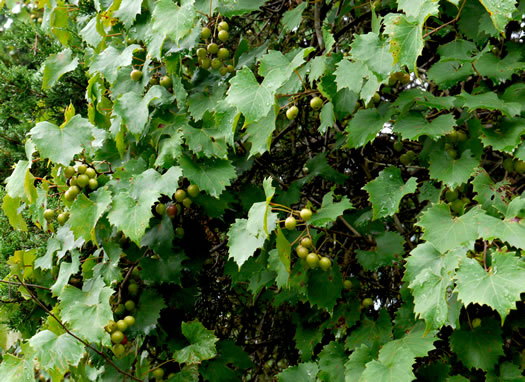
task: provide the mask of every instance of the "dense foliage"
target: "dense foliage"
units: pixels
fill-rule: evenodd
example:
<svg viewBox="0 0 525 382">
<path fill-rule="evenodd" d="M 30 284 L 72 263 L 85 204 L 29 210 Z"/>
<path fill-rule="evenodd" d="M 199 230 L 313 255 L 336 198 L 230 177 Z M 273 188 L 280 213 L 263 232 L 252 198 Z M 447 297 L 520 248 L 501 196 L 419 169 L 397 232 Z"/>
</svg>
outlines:
<svg viewBox="0 0 525 382">
<path fill-rule="evenodd" d="M 522 254 L 525 249 L 525 142 L 525 95 L 524 0 L 401 0 L 365 1 L 159 0 L 71 1 L 43 0 L 25 10 L 34 17 L 15 17 L 26 30 L 41 30 L 50 46 L 33 72 L 20 75 L 31 90 L 18 112 L 6 103 L 15 124 L 34 122 L 25 138 L 23 155 L 7 180 L 1 206 L 13 229 L 31 234 L 8 254 L 3 287 L 0 381 L 68 380 L 73 381 L 252 381 L 521 381 L 525 363 L 525 265 Z M 34 70 L 2 58 L 3 72 Z M 43 103 L 64 108 L 62 117 L 39 110 Z M 11 88 L 1 83 L 0 96 L 9 101 Z M 35 230 L 49 236 L 44 250 Z M 7 10 L 16 5 L 4 0 Z"/>
</svg>

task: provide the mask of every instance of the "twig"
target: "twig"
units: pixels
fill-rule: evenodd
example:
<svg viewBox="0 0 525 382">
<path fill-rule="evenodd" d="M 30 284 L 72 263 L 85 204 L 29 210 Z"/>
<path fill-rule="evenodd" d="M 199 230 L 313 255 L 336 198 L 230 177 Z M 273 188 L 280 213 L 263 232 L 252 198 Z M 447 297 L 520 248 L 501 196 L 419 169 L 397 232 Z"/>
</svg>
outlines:
<svg viewBox="0 0 525 382">
<path fill-rule="evenodd" d="M 462 4 L 459 9 L 458 13 L 455 18 L 444 24 L 436 28 L 431 31 L 426 33 L 423 37 L 423 39 L 424 39 L 434 33 L 444 28 L 449 25 L 454 23 L 458 21 L 461 13 L 466 2 L 466 0 L 464 0 Z"/>
<path fill-rule="evenodd" d="M 12 281 L 0 280 L 0 283 L 19 285 L 24 286 L 28 286 L 40 289 L 49 290 L 50 290 L 50 288 L 34 284 L 23 283 L 19 283 Z M 17 277 L 18 279 L 18 276 Z"/>
<path fill-rule="evenodd" d="M 323 52 L 325 48 L 325 46 L 321 29 L 320 10 L 320 1 L 316 0 L 315 2 L 314 9 L 314 26 L 318 44 L 321 52 Z"/>
<path fill-rule="evenodd" d="M 18 275 L 16 277 L 20 283 L 20 285 L 24 286 L 32 299 L 48 314 L 57 321 L 57 322 L 68 334 L 99 355 L 107 361 L 118 372 L 128 377 L 137 382 L 142 382 L 142 380 L 137 378 L 131 374 L 127 373 L 115 364 L 108 356 L 85 341 L 70 331 L 46 306 L 26 287 L 31 284 L 26 284 L 22 282 Z"/>
</svg>

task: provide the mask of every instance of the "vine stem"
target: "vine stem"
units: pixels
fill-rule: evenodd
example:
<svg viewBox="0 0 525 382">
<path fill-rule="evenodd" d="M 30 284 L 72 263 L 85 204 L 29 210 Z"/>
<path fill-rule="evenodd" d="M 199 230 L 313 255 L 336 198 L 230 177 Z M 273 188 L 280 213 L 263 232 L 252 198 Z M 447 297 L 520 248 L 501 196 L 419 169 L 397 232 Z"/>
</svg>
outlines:
<svg viewBox="0 0 525 382">
<path fill-rule="evenodd" d="M 464 0 L 457 13 L 456 17 L 448 22 L 445 23 L 429 32 L 426 33 L 422 38 L 424 39 L 434 33 L 446 27 L 447 26 L 452 24 L 458 21 L 461 13 L 463 9 L 466 2 L 466 0 Z"/>
<path fill-rule="evenodd" d="M 60 320 L 39 300 L 32 292 L 28 287 L 30 284 L 24 284 L 17 274 L 16 277 L 18 281 L 19 281 L 20 285 L 24 286 L 32 299 L 48 314 L 57 321 L 57 322 L 66 332 L 68 334 L 99 355 L 103 358 L 116 370 L 121 374 L 126 376 L 137 382 L 142 382 L 142 380 L 123 370 L 112 361 L 108 356 L 85 341 L 70 331 L 61 320 Z"/>
</svg>

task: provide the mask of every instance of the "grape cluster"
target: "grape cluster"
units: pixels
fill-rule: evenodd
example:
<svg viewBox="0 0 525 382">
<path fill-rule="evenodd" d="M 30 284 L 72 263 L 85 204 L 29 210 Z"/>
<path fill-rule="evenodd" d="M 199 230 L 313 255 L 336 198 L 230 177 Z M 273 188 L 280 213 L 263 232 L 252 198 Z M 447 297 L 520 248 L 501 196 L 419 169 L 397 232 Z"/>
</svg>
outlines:
<svg viewBox="0 0 525 382">
<path fill-rule="evenodd" d="M 171 200 L 167 203 L 159 202 L 154 206 L 154 210 L 156 214 L 160 217 L 167 213 L 168 218 L 174 219 L 182 212 L 183 208 L 190 208 L 193 202 L 192 198 L 196 198 L 199 194 L 200 190 L 198 186 L 194 184 L 191 184 L 185 189 L 179 187 L 173 195 Z M 175 229 L 175 233 L 176 237 L 181 238 L 184 236 L 184 229 L 180 226 Z"/>
<path fill-rule="evenodd" d="M 67 183 L 70 187 L 64 192 L 64 197 L 67 201 L 72 202 L 77 196 L 81 191 L 96 190 L 98 187 L 97 172 L 93 167 L 89 167 L 85 164 L 79 164 L 76 168 L 72 166 L 69 166 L 64 169 L 64 174 L 68 180 Z"/>
<path fill-rule="evenodd" d="M 466 185 L 464 184 L 454 189 L 447 189 L 445 193 L 445 199 L 448 203 L 451 210 L 457 214 L 460 214 L 464 209 L 471 201 L 466 195 Z"/>
<path fill-rule="evenodd" d="M 508 158 L 504 159 L 503 162 L 503 168 L 509 173 L 514 173 L 514 172 L 520 175 L 521 175 L 525 174 L 525 161 L 508 157 Z"/>
<path fill-rule="evenodd" d="M 234 71 L 233 63 L 226 64 L 225 62 L 229 60 L 231 54 L 229 49 L 224 45 L 229 39 L 229 24 L 225 21 L 220 21 L 215 29 L 216 34 L 212 35 L 212 30 L 209 25 L 202 28 L 201 37 L 204 41 L 204 46 L 197 49 L 197 56 L 200 68 L 208 70 L 211 66 L 212 69 L 217 70 L 223 76 Z"/>
<path fill-rule="evenodd" d="M 457 149 L 457 145 L 464 142 L 468 140 L 468 135 L 461 130 L 454 130 L 445 136 L 446 139 L 445 150 L 452 159 L 457 159 L 458 155 Z"/>
</svg>

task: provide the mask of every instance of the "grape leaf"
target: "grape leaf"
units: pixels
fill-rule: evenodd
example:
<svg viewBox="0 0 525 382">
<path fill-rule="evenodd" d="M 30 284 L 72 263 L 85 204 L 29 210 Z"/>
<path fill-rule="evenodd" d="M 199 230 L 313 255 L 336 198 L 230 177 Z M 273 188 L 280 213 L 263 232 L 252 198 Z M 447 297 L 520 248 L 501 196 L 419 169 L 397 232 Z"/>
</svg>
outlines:
<svg viewBox="0 0 525 382">
<path fill-rule="evenodd" d="M 277 374 L 277 380 L 280 382 L 294 382 L 298 381 L 305 382 L 315 382 L 319 369 L 316 363 L 310 362 L 305 363 L 301 363 L 296 366 L 288 368 Z"/>
<path fill-rule="evenodd" d="M 244 263 L 247 260 L 253 255 L 255 251 L 263 246 L 266 239 L 266 235 L 256 236 L 248 231 L 247 227 L 248 219 L 236 219 L 234 223 L 229 227 L 228 236 L 229 258 L 233 258 L 240 268 Z"/>
<path fill-rule="evenodd" d="M 438 61 L 429 69 L 428 74 L 429 80 L 437 84 L 440 89 L 446 89 L 451 87 L 464 80 L 474 73 L 472 65 L 468 64 L 462 64 L 456 61 Z"/>
<path fill-rule="evenodd" d="M 502 332 L 496 320 L 488 317 L 483 319 L 481 326 L 474 329 L 467 328 L 454 331 L 450 337 L 450 344 L 451 348 L 456 354 L 459 360 L 468 368 L 478 368 L 487 371 L 493 370 L 497 363 L 500 356 L 504 355 L 503 349 Z"/>
<path fill-rule="evenodd" d="M 113 12 L 113 16 L 118 17 L 122 22 L 125 26 L 129 28 L 134 22 L 137 15 L 141 13 L 142 0 L 122 0 L 119 8 L 117 11 Z"/>
<path fill-rule="evenodd" d="M 183 139 L 182 132 L 177 131 L 170 134 L 170 137 L 161 140 L 159 146 L 159 150 L 157 158 L 155 162 L 155 166 L 160 166 L 166 168 L 170 168 L 175 162 L 175 158 L 176 158 L 182 155 L 182 149 Z"/>
<path fill-rule="evenodd" d="M 19 215 L 18 209 L 20 205 L 20 198 L 16 197 L 17 198 L 11 198 L 7 192 L 3 199 L 2 209 L 9 220 L 9 224 L 15 229 L 21 231 L 27 232 L 27 225 L 24 219 L 20 213 Z"/>
<path fill-rule="evenodd" d="M 367 363 L 361 378 L 366 381 L 390 381 L 394 382 L 403 381 L 411 381 L 416 378 L 412 371 L 412 367 L 417 357 L 422 357 L 435 348 L 433 344 L 438 339 L 435 335 L 435 332 L 426 333 L 422 325 L 417 324 L 412 330 L 402 338 L 391 341 L 385 344 L 379 352 L 378 359 Z"/>
<path fill-rule="evenodd" d="M 303 19 L 302 15 L 305 9 L 307 8 L 308 4 L 307 2 L 303 2 L 293 9 L 286 11 L 283 15 L 281 21 L 283 25 L 283 30 L 285 33 L 294 32 L 298 29 Z"/>
<path fill-rule="evenodd" d="M 525 63 L 520 62 L 521 56 L 518 52 L 508 53 L 503 59 L 491 53 L 483 54 L 476 63 L 476 68 L 481 75 L 482 76 L 490 78 L 495 85 L 498 85 L 507 81 L 510 80 L 513 74 L 523 69 Z M 506 101 L 512 102 L 516 102 L 516 99 Z M 501 98 L 505 99 L 505 95 Z"/>
<path fill-rule="evenodd" d="M 199 90 L 189 96 L 188 102 L 189 106 L 188 109 L 191 114 L 196 121 L 201 120 L 207 111 L 214 110 L 217 106 L 224 98 L 224 94 L 226 90 L 226 86 L 223 84 L 219 84 L 221 85 L 211 87 L 211 90 L 205 91 Z"/>
<path fill-rule="evenodd" d="M 401 176 L 401 170 L 397 167 L 390 166 L 379 173 L 378 177 L 366 184 L 363 189 L 367 191 L 373 207 L 373 220 L 377 219 L 395 214 L 399 209 L 399 204 L 404 196 L 415 191 L 417 187 L 417 178 L 411 177 L 405 184 Z"/>
<path fill-rule="evenodd" d="M 215 157 L 225 159 L 227 158 L 227 147 L 226 142 L 220 131 L 216 128 L 204 127 L 199 129 L 188 126 L 183 126 L 182 129 L 187 144 L 190 150 L 196 154 L 198 158 L 204 156 L 210 158 Z"/>
<path fill-rule="evenodd" d="M 348 134 L 348 144 L 350 148 L 357 148 L 362 146 L 369 142 L 373 141 L 377 134 L 383 129 L 385 124 L 390 120 L 390 112 L 388 111 L 382 115 L 375 109 L 363 109 L 358 111 L 350 121 L 347 128 L 345 130 Z"/>
<path fill-rule="evenodd" d="M 508 116 L 513 117 L 519 114 L 521 110 L 521 104 L 514 102 L 505 102 L 499 98 L 497 94 L 493 92 L 489 92 L 480 94 L 472 95 L 463 91 L 461 94 L 457 96 L 458 100 L 463 101 L 463 106 L 470 111 L 473 111 L 478 109 L 499 110 Z"/>
<path fill-rule="evenodd" d="M 194 0 L 186 0 L 182 1 L 180 6 L 169 0 L 160 0 L 155 5 L 152 16 L 152 33 L 159 33 L 172 39 L 176 44 L 190 33 L 194 25 L 196 14 L 194 6 Z"/>
<path fill-rule="evenodd" d="M 82 194 L 78 195 L 71 208 L 71 215 L 69 221 L 71 229 L 74 234 L 76 239 L 82 238 L 87 242 L 92 239 L 96 243 L 95 230 L 96 224 L 111 203 L 111 195 L 107 188 L 101 187 L 89 195 L 89 198 Z"/>
<path fill-rule="evenodd" d="M 110 46 L 103 51 L 95 56 L 89 70 L 92 74 L 99 71 L 110 83 L 114 83 L 117 78 L 118 69 L 121 67 L 130 66 L 132 62 L 133 51 L 140 48 L 140 46 L 136 44 L 132 44 L 121 50 L 112 46 Z"/>
<path fill-rule="evenodd" d="M 184 175 L 193 183 L 199 186 L 201 190 L 205 191 L 215 198 L 219 197 L 221 193 L 225 190 L 227 186 L 231 185 L 231 180 L 235 179 L 237 175 L 234 168 L 229 160 L 211 159 L 196 161 L 191 159 L 186 155 L 184 155 L 179 158 L 179 163 L 183 170 Z"/>
<path fill-rule="evenodd" d="M 201 361 L 215 357 L 217 353 L 215 344 L 218 340 L 213 331 L 207 329 L 198 321 L 197 320 L 190 322 L 182 322 L 181 327 L 183 336 L 189 341 L 190 345 L 176 351 L 174 355 L 174 358 L 177 362 L 191 364 L 200 363 Z"/>
<path fill-rule="evenodd" d="M 344 364 L 347 358 L 342 344 L 336 341 L 332 341 L 324 347 L 319 356 L 319 369 L 318 377 L 321 381 L 330 382 L 344 382 L 344 373 L 345 371 Z"/>
<path fill-rule="evenodd" d="M 365 270 L 376 270 L 382 266 L 391 266 L 393 261 L 397 258 L 401 258 L 404 253 L 404 249 L 403 245 L 405 241 L 403 237 L 396 232 L 391 232 L 387 231 L 376 237 L 377 246 L 375 251 L 356 250 L 357 255 L 357 259 Z"/>
<path fill-rule="evenodd" d="M 512 14 L 516 9 L 515 4 L 515 0 L 480 0 L 481 3 L 485 8 L 489 14 L 495 27 L 500 33 L 505 34 L 505 27 L 512 18 Z"/>
<path fill-rule="evenodd" d="M 136 323 L 131 329 L 133 333 L 140 334 L 142 333 L 146 335 L 150 333 L 156 328 L 158 320 L 159 319 L 161 310 L 166 307 L 163 297 L 156 291 L 152 289 L 146 289 L 141 293 L 137 308 L 136 319 Z"/>
<path fill-rule="evenodd" d="M 487 272 L 476 260 L 464 257 L 456 274 L 456 290 L 458 293 L 458 298 L 467 306 L 471 304 L 488 305 L 500 313 L 502 324 L 512 308 L 516 310 L 516 301 L 521 301 L 520 294 L 525 292 L 525 265 L 514 253 L 492 252 L 492 264 Z"/>
<path fill-rule="evenodd" d="M 66 262 L 64 261 L 60 263 L 60 270 L 57 278 L 55 283 L 51 287 L 51 289 L 53 296 L 57 296 L 61 294 L 65 286 L 68 284 L 70 276 L 77 273 L 80 267 L 80 253 L 74 249 L 71 254 L 71 263 Z"/>
<path fill-rule="evenodd" d="M 378 351 L 378 347 L 370 347 L 364 344 L 359 347 L 353 351 L 348 360 L 345 364 L 345 382 L 359 381 L 362 374 L 365 369 L 365 365 L 372 360 L 377 357 Z"/>
<path fill-rule="evenodd" d="M 268 84 L 260 85 L 252 72 L 249 68 L 245 67 L 237 71 L 236 75 L 229 81 L 231 85 L 227 93 L 226 101 L 233 106 L 245 116 L 247 124 L 258 121 L 267 115 L 274 103 L 273 92 L 267 88 Z"/>
<path fill-rule="evenodd" d="M 481 204 L 483 209 L 493 215 L 504 215 L 507 208 L 507 198 L 505 194 L 505 188 L 507 187 L 507 183 L 505 180 L 497 183 L 494 183 L 489 175 L 485 170 L 481 169 L 474 179 L 472 180 L 473 190 L 476 194 L 473 199 Z"/>
<path fill-rule="evenodd" d="M 311 305 L 316 305 L 332 313 L 332 311 L 341 295 L 343 287 L 343 280 L 338 266 L 334 263 L 328 271 L 323 271 L 319 269 L 310 271 L 307 289 L 308 299 Z"/>
<path fill-rule="evenodd" d="M 19 160 L 16 164 L 15 168 L 11 174 L 6 180 L 6 190 L 8 195 L 12 198 L 18 198 L 25 199 L 26 197 L 25 188 L 24 190 L 25 181 L 29 174 L 30 163 L 25 160 Z"/>
<path fill-rule="evenodd" d="M 90 342 L 98 343 L 102 342 L 105 346 L 110 344 L 109 334 L 105 331 L 104 326 L 114 317 L 109 302 L 109 298 L 115 292 L 110 288 L 106 287 L 102 278 L 85 280 L 82 290 L 67 284 L 58 297 L 60 301 L 62 310 L 61 312 L 63 320 L 71 325 L 71 329 Z M 89 325 L 85 324 L 89 321 Z"/>
<path fill-rule="evenodd" d="M 472 154 L 470 148 L 462 152 L 459 158 L 455 159 L 450 156 L 448 152 L 436 149 L 430 153 L 430 167 L 429 165 L 430 176 L 434 179 L 440 180 L 452 189 L 462 184 L 467 182 L 478 166 L 479 162 Z"/>
<path fill-rule="evenodd" d="M 465 214 L 459 217 L 452 217 L 450 211 L 449 206 L 445 204 L 435 204 L 425 211 L 417 224 L 424 230 L 423 238 L 433 244 L 441 254 L 461 246 L 472 248 L 475 240 L 479 237 L 477 221 L 478 223 L 479 210 L 473 208 Z"/>
<path fill-rule="evenodd" d="M 172 249 L 173 245 L 173 241 L 175 238 L 175 234 L 173 228 L 173 223 L 170 218 L 167 214 L 163 214 L 161 221 L 157 225 L 153 226 L 146 232 L 141 241 L 141 247 L 147 246 L 156 252 L 156 253 L 161 255 L 169 253 Z"/>
<path fill-rule="evenodd" d="M 112 242 L 105 242 L 103 245 L 103 255 L 101 261 L 93 267 L 93 277 L 97 277 L 101 276 L 108 285 L 111 285 L 113 283 L 118 283 L 123 280 L 123 276 L 120 268 L 119 267 L 120 258 L 124 255 L 123 251 L 119 244 Z"/>
<path fill-rule="evenodd" d="M 77 366 L 84 355 L 84 345 L 76 339 L 66 333 L 58 335 L 49 330 L 44 330 L 34 335 L 28 342 L 35 351 L 36 356 L 40 364 L 45 370 L 56 369 L 64 373 L 68 370 L 70 366 Z"/>
<path fill-rule="evenodd" d="M 333 127 L 336 122 L 336 118 L 334 110 L 334 106 L 332 102 L 328 102 L 323 105 L 323 107 L 320 113 L 320 119 L 321 123 L 318 130 L 320 134 L 324 134 L 329 128 Z"/>
<path fill-rule="evenodd" d="M 398 10 L 403 10 L 407 16 L 411 17 L 420 18 L 424 20 L 430 15 L 437 14 L 439 10 L 439 5 L 437 1 L 433 0 L 398 0 Z"/>
<path fill-rule="evenodd" d="M 453 127 L 456 126 L 456 122 L 452 114 L 442 114 L 430 122 L 428 122 L 420 113 L 411 113 L 408 115 L 403 117 L 397 121 L 394 126 L 394 131 L 399 132 L 404 139 L 415 140 L 424 134 L 435 140 L 441 136 L 442 136 L 453 131 Z"/>
<path fill-rule="evenodd" d="M 422 36 L 422 27 L 421 22 L 408 17 L 402 14 L 389 13 L 384 17 L 385 29 L 385 34 L 389 35 L 390 50 L 394 59 L 394 64 L 406 65 L 410 71 L 416 71 L 416 60 L 423 50 L 424 44 Z"/>
<path fill-rule="evenodd" d="M 182 252 L 178 253 L 170 253 L 165 256 L 158 259 L 148 258 L 141 258 L 140 263 L 142 268 L 140 272 L 141 278 L 145 281 L 149 281 L 155 284 L 167 283 L 172 284 L 181 285 L 182 269 L 182 264 L 188 257 Z"/>
<path fill-rule="evenodd" d="M 512 153 L 516 146 L 522 141 L 521 136 L 525 134 L 525 119 L 521 118 L 505 118 L 503 121 L 492 128 L 481 128 L 481 134 L 480 138 L 484 145 L 485 146 L 492 146 L 493 150 L 504 151 L 510 153 Z"/>
<path fill-rule="evenodd" d="M 67 48 L 59 53 L 50 55 L 46 60 L 44 64 L 42 82 L 42 89 L 49 89 L 55 85 L 55 84 L 64 74 L 75 70 L 78 65 L 79 61 L 77 57 L 73 57 L 71 49 Z"/>
<path fill-rule="evenodd" d="M 0 364 L 0 380 L 5 381 L 28 382 L 35 382 L 34 361 L 34 352 L 30 347 L 30 345 L 26 343 L 21 345 L 25 357 L 21 358 L 16 357 L 8 353 L 5 353 Z"/>
<path fill-rule="evenodd" d="M 272 94 L 289 80 L 289 78 L 293 75 L 295 70 L 305 62 L 304 57 L 308 51 L 305 49 L 300 49 L 291 60 L 289 58 L 279 51 L 271 50 L 266 54 L 260 58 L 260 62 L 258 74 L 264 77 L 264 80 L 262 86 L 271 92 Z"/>
<path fill-rule="evenodd" d="M 360 326 L 350 332 L 350 334 L 345 341 L 345 348 L 348 350 L 354 350 L 363 345 L 364 344 L 370 347 L 381 346 L 389 341 L 392 337 L 392 323 L 389 315 L 385 308 L 380 310 L 377 321 L 374 321 L 367 317 L 362 320 Z"/>
<path fill-rule="evenodd" d="M 385 80 L 394 67 L 394 60 L 389 48 L 389 44 L 380 39 L 377 33 L 369 32 L 370 33 L 357 35 L 351 45 L 351 55 L 353 59 L 365 63 L 370 71 L 374 73 L 378 78 L 381 81 Z"/>
<path fill-rule="evenodd" d="M 257 122 L 249 124 L 246 129 L 247 141 L 251 144 L 249 157 L 255 156 L 257 154 L 262 154 L 270 150 L 273 132 L 276 128 L 276 120 L 278 111 L 274 106 L 268 114 Z"/>
<path fill-rule="evenodd" d="M 94 129 L 92 124 L 88 120 L 83 118 L 79 115 L 75 115 L 63 127 L 59 127 L 49 122 L 39 122 L 30 132 L 33 141 L 36 145 L 42 157 L 47 158 L 56 163 L 68 166 L 76 154 L 79 154 L 83 148 L 89 145 L 93 138 Z"/>
<path fill-rule="evenodd" d="M 346 58 L 337 63 L 337 69 L 334 73 L 336 77 L 337 90 L 340 90 L 344 88 L 348 88 L 349 90 L 359 94 L 361 90 L 364 79 L 372 75 L 373 75 L 366 67 L 363 63 L 359 62 L 353 62 Z"/>
<path fill-rule="evenodd" d="M 336 221 L 338 217 L 342 215 L 347 210 L 353 208 L 351 202 L 344 195 L 339 202 L 334 202 L 334 194 L 332 190 L 323 196 L 322 204 L 320 209 L 316 211 L 313 215 L 311 219 L 308 223 L 313 226 L 318 227 L 327 227 L 331 223 Z"/>
</svg>

